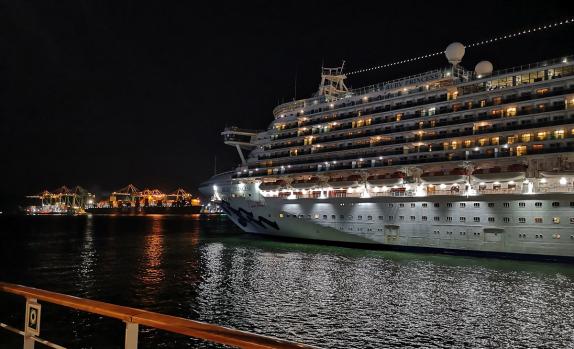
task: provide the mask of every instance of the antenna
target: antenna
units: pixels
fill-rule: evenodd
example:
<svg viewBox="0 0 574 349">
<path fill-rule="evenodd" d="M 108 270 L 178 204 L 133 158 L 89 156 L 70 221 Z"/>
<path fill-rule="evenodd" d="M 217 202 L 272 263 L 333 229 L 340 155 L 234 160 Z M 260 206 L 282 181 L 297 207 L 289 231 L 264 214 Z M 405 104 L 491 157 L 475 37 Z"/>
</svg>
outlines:
<svg viewBox="0 0 574 349">
<path fill-rule="evenodd" d="M 296 65 L 295 69 L 294 86 L 294 100 L 298 99 L 297 98 L 297 70 L 298 70 Z"/>
</svg>

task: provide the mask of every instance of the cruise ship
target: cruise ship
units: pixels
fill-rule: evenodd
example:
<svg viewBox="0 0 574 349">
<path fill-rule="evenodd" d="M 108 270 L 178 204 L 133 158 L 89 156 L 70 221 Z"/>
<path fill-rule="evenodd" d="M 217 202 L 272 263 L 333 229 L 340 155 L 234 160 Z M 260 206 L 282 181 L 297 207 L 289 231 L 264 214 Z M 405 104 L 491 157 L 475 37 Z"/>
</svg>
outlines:
<svg viewBox="0 0 574 349">
<path fill-rule="evenodd" d="M 439 252 L 508 257 L 574 260 L 574 56 L 568 56 L 495 71 L 491 62 L 482 61 L 472 70 L 463 68 L 464 44 L 452 43 L 444 52 L 449 63 L 446 67 L 357 89 L 348 89 L 343 67 L 323 68 L 318 93 L 313 97 L 278 105 L 273 111 L 274 119 L 266 131 L 252 131 L 232 127 L 223 130 L 224 143 L 236 147 L 242 164 L 233 171 L 218 174 L 201 184 L 200 192 L 215 198 L 231 220 L 247 233 L 403 250 Z"/>
</svg>

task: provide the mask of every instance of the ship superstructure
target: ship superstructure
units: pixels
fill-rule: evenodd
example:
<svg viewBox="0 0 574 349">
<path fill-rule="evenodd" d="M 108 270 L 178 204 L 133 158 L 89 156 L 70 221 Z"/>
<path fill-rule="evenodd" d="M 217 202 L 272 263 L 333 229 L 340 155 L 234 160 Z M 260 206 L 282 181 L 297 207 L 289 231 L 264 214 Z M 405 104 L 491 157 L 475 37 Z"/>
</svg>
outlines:
<svg viewBox="0 0 574 349">
<path fill-rule="evenodd" d="M 451 66 L 358 89 L 347 89 L 343 67 L 323 70 L 318 94 L 312 98 L 281 104 L 273 110 L 274 120 L 266 131 L 260 132 L 228 128 L 223 133 L 226 142 L 237 147 L 243 162 L 235 171 L 217 175 L 202 185 L 203 192 L 218 199 L 233 221 L 248 232 L 318 240 L 379 244 L 401 248 L 428 248 L 457 251 L 471 251 L 542 256 L 574 257 L 574 57 L 569 56 L 497 71 L 486 61 L 480 62 L 472 72 L 460 65 L 465 47 L 455 42 L 445 50 Z"/>
</svg>

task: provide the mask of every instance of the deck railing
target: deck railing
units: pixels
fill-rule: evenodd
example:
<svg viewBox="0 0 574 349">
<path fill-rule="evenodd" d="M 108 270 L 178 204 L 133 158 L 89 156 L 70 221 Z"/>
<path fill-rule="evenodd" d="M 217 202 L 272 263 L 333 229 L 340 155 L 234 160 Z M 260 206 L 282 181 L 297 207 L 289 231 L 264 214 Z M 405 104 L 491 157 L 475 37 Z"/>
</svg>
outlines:
<svg viewBox="0 0 574 349">
<path fill-rule="evenodd" d="M 90 313 L 121 320 L 126 323 L 125 338 L 125 349 L 136 349 L 138 344 L 139 325 L 155 328 L 216 343 L 242 348 L 314 348 L 310 346 L 267 336 L 255 334 L 235 329 L 158 313 L 135 308 L 117 305 L 24 286 L 0 282 L 0 291 L 24 297 L 26 301 L 26 323 L 23 331 L 1 322 L 0 327 L 17 334 L 24 335 L 24 349 L 33 349 L 35 341 L 53 348 L 61 349 L 66 348 L 38 337 L 40 321 L 40 307 L 36 301 L 42 301 Z"/>
</svg>

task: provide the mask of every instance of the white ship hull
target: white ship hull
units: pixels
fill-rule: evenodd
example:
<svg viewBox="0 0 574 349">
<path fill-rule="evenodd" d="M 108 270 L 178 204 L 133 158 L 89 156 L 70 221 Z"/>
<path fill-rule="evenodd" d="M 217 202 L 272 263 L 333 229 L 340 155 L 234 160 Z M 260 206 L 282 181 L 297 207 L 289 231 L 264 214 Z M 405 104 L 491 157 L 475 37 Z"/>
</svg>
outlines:
<svg viewBox="0 0 574 349">
<path fill-rule="evenodd" d="M 222 201 L 222 206 L 233 222 L 246 232 L 281 237 L 333 242 L 372 245 L 395 249 L 441 251 L 476 254 L 508 255 L 563 259 L 574 259 L 574 207 L 570 206 L 574 199 L 573 194 L 502 195 L 498 194 L 466 198 L 462 197 L 438 196 L 421 198 L 407 197 L 303 199 L 295 200 L 276 198 L 265 198 L 264 202 L 238 197 Z M 521 217 L 526 222 L 542 219 L 540 224 L 522 223 Z"/>
</svg>

